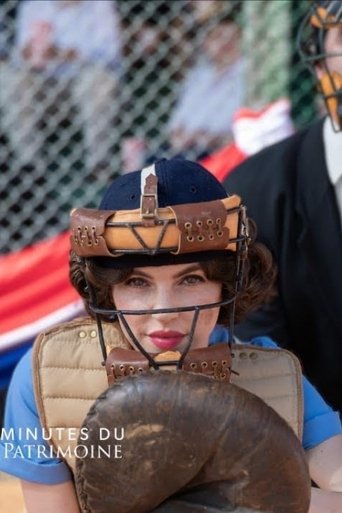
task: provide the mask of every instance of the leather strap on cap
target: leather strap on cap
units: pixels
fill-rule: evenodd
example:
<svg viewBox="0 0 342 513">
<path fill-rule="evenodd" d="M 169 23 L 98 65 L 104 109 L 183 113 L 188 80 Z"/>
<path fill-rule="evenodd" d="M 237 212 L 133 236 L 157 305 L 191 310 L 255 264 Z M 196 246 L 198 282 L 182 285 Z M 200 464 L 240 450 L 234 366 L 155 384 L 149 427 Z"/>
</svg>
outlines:
<svg viewBox="0 0 342 513">
<path fill-rule="evenodd" d="M 247 226 L 245 216 L 245 209 L 241 204 L 239 196 L 234 195 L 223 199 L 207 202 L 158 208 L 154 217 L 142 219 L 140 209 L 121 211 L 101 211 L 93 209 L 74 209 L 71 214 L 71 248 L 80 256 L 90 257 L 95 256 L 120 256 L 124 253 L 145 254 L 155 255 L 160 252 L 167 252 L 175 254 L 187 253 L 199 251 L 226 250 L 236 251 L 236 242 L 243 239 L 248 242 Z M 147 200 L 146 212 L 155 207 Z"/>
<path fill-rule="evenodd" d="M 112 215 L 112 211 L 104 211 L 81 208 L 73 209 L 71 213 L 71 230 L 72 234 L 71 239 L 71 246 L 78 256 L 88 256 L 89 253 L 96 254 L 100 254 L 103 256 L 113 256 L 107 245 L 104 235 L 107 221 Z"/>
<path fill-rule="evenodd" d="M 204 202 L 196 204 L 196 210 L 193 209 L 193 205 L 181 205 L 173 206 L 172 209 L 174 211 L 180 233 L 180 239 L 177 254 L 203 251 L 203 247 L 210 246 L 211 250 L 222 249 L 222 246 L 226 247 L 229 243 L 230 229 L 225 225 L 227 216 L 227 212 L 224 205 L 221 201 Z"/>
<path fill-rule="evenodd" d="M 318 7 L 315 13 L 311 16 L 310 21 L 312 25 L 318 28 L 322 28 L 326 29 L 336 27 L 341 23 L 338 19 L 338 12 L 332 11 L 332 12 L 328 9 L 324 7 Z M 340 7 L 341 11 L 339 12 L 341 17 L 342 7 Z M 335 5 L 338 5 L 337 1 Z"/>
<path fill-rule="evenodd" d="M 152 165 L 146 168 L 142 169 L 141 174 L 141 204 L 140 206 L 141 218 L 145 220 L 149 220 L 149 225 L 151 220 L 155 219 L 157 216 L 158 201 L 157 190 L 157 186 L 158 180 L 156 175 L 155 166 L 153 163 Z"/>
</svg>

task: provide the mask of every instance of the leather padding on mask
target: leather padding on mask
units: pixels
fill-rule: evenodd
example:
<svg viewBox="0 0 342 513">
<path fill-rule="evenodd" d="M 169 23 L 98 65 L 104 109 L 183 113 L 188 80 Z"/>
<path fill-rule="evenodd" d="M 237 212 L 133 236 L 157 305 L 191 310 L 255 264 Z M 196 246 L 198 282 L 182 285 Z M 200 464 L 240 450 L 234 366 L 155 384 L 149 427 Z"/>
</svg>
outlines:
<svg viewBox="0 0 342 513">
<path fill-rule="evenodd" d="M 89 456 L 76 460 L 76 486 L 82 513 L 167 513 L 172 511 L 179 513 L 257 512 L 270 513 L 307 513 L 310 499 L 310 480 L 303 450 L 293 431 L 277 413 L 256 396 L 234 385 L 214 380 L 206 376 L 189 372 L 156 371 L 152 370 L 139 376 L 133 376 L 117 381 L 98 398 L 89 411 L 83 425 L 88 431 L 88 439 L 78 441 L 89 448 Z M 90 456 L 90 448 L 107 447 L 120 443 L 122 458 Z M 110 439 L 100 440 L 100 428 L 105 428 L 112 434 Z M 124 429 L 123 439 L 119 442 L 114 436 L 113 428 Z"/>
</svg>

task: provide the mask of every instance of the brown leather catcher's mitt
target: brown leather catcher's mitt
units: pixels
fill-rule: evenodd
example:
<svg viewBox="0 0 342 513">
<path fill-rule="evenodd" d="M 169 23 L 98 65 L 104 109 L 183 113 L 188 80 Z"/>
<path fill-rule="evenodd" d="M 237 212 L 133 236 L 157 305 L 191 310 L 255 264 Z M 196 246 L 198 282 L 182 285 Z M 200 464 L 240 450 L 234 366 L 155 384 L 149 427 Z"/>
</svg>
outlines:
<svg viewBox="0 0 342 513">
<path fill-rule="evenodd" d="M 82 513 L 216 513 L 223 512 L 246 513 L 307 513 L 309 505 L 310 481 L 302 447 L 290 426 L 259 398 L 233 385 L 216 381 L 206 376 L 184 372 L 152 371 L 140 376 L 129 377 L 115 383 L 97 399 L 87 415 L 83 426 L 89 429 L 89 439 L 78 443 L 108 450 L 108 445 L 121 444 L 122 458 L 89 457 L 77 460 L 76 485 Z M 100 427 L 112 430 L 124 428 L 124 438 L 121 442 L 114 439 L 99 440 Z"/>
</svg>

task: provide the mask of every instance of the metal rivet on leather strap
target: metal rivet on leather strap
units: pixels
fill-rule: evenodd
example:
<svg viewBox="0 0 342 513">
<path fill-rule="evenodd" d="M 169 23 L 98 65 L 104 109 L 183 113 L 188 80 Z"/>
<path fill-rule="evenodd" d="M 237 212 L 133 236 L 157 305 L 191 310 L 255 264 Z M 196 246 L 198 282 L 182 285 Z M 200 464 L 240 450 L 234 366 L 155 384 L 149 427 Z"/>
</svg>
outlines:
<svg viewBox="0 0 342 513">
<path fill-rule="evenodd" d="M 86 336 L 86 332 L 84 331 L 80 331 L 79 334 L 80 339 L 81 338 L 85 338 Z"/>
<path fill-rule="evenodd" d="M 91 338 L 96 338 L 97 336 L 97 332 L 94 330 L 93 329 L 90 333 Z"/>
<path fill-rule="evenodd" d="M 91 228 L 91 236 L 93 244 L 94 245 L 99 245 L 99 238 L 98 240 L 96 232 L 96 228 L 97 227 L 93 226 Z"/>
<path fill-rule="evenodd" d="M 250 355 L 249 355 L 252 360 L 254 360 L 258 358 L 258 357 L 257 353 L 253 352 L 251 352 Z"/>
<path fill-rule="evenodd" d="M 244 359 L 248 358 L 248 354 L 245 352 L 241 352 L 240 354 L 240 358 L 243 359 Z"/>
</svg>

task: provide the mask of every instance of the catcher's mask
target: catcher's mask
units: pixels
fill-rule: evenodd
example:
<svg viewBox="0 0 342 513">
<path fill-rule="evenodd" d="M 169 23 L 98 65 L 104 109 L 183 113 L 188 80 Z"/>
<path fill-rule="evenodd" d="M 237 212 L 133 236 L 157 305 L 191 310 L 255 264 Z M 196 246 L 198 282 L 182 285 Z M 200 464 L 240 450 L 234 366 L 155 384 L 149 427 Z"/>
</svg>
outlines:
<svg viewBox="0 0 342 513">
<path fill-rule="evenodd" d="M 235 255 L 234 294 L 229 298 L 216 303 L 155 310 L 129 310 L 105 309 L 98 306 L 94 290 L 88 279 L 89 307 L 97 320 L 103 359 L 108 360 L 101 322 L 101 316 L 113 321 L 118 317 L 124 326 L 134 347 L 141 352 L 153 368 L 173 365 L 180 369 L 191 346 L 199 313 L 202 309 L 217 308 L 223 305 L 230 305 L 230 341 L 232 340 L 235 297 L 243 279 L 243 263 L 246 258 L 249 239 L 245 209 L 238 196 L 228 196 L 224 188 L 211 173 L 197 163 L 179 159 L 162 159 L 147 168 L 121 176 L 110 185 L 105 194 L 98 210 L 78 208 L 71 212 L 71 248 L 80 259 L 92 259 L 99 267 L 116 269 L 168 265 L 203 261 L 226 257 L 228 251 Z M 127 320 L 130 316 L 173 312 L 194 311 L 192 325 L 186 346 L 182 353 L 172 354 L 164 359 L 156 358 L 147 353 L 133 333 Z"/>
<path fill-rule="evenodd" d="M 342 131 L 342 74 L 332 69 L 327 59 L 334 57 L 338 57 L 342 58 L 342 45 L 340 51 L 332 53 L 327 53 L 325 46 L 325 40 L 328 30 L 339 27 L 342 31 L 342 4 L 341 0 L 324 0 L 314 2 L 302 23 L 298 35 L 298 45 L 299 51 L 303 60 L 308 66 L 318 83 L 318 88 L 325 102 L 335 132 Z M 321 76 L 317 77 L 318 66 L 321 70 Z"/>
</svg>

